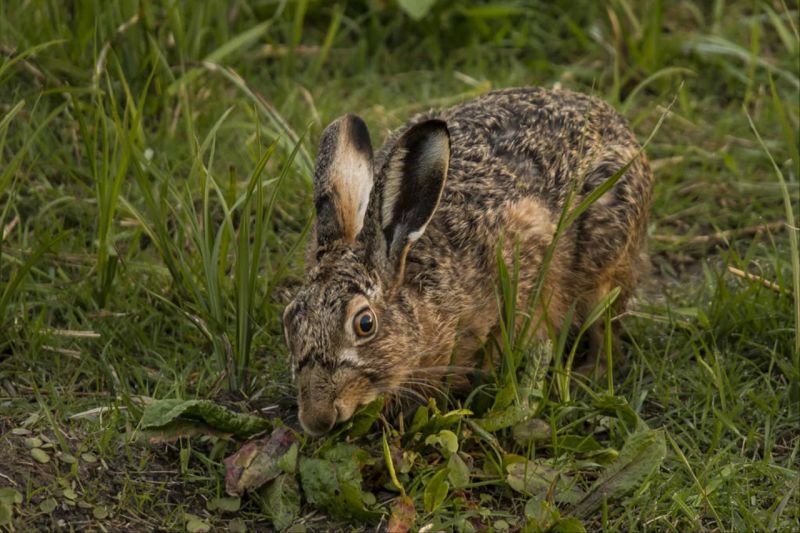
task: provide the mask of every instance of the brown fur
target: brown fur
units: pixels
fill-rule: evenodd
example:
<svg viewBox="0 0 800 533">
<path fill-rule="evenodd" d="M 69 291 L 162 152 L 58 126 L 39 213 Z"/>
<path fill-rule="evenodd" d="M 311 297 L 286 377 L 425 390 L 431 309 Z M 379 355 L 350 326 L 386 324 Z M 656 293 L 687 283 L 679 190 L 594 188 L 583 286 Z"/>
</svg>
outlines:
<svg viewBox="0 0 800 533">
<path fill-rule="evenodd" d="M 590 207 L 559 240 L 543 285 L 542 304 L 535 312 L 542 325 L 534 333 L 541 338 L 563 327 L 568 308 L 576 302 L 575 324 L 581 324 L 590 310 L 614 287 L 622 288 L 614 309 L 621 312 L 646 266 L 644 243 L 653 177 L 633 135 L 621 117 L 606 104 L 592 97 L 564 91 L 524 88 L 492 92 L 448 110 L 419 115 L 390 137 L 375 158 L 368 177 L 357 163 L 373 159 L 361 120 L 348 114 L 323 132 L 315 177 L 316 227 L 309 247 L 306 282 L 284 314 L 284 325 L 299 389 L 300 422 L 308 432 L 317 434 L 350 417 L 355 408 L 382 393 L 392 396 L 427 394 L 448 371 L 448 366 L 471 367 L 478 363 L 474 354 L 498 325 L 495 287 L 497 282 L 496 247 L 503 240 L 503 257 L 509 266 L 519 254 L 519 307 L 526 304 L 570 189 L 577 190 L 572 207 L 631 160 L 631 165 L 615 186 Z M 351 322 L 366 301 L 377 317 L 377 333 L 368 340 L 354 338 Z M 604 332 L 599 327 L 590 332 L 594 351 L 600 351 Z M 359 219 L 359 209 L 366 189 L 369 201 L 363 220 Z M 358 193 L 344 189 L 360 183 Z"/>
</svg>

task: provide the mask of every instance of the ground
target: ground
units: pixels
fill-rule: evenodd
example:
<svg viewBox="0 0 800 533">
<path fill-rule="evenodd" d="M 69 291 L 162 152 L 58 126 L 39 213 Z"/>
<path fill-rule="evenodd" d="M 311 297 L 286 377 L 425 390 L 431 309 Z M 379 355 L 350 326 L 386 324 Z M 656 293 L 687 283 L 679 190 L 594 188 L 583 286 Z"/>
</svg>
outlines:
<svg viewBox="0 0 800 533">
<path fill-rule="evenodd" d="M 772 1 L 507 3 L 442 1 L 274 2 L 252 0 L 188 3 L 19 1 L 0 3 L 0 458 L 0 528 L 19 530 L 272 529 L 276 523 L 296 530 L 384 528 L 403 500 L 387 473 L 382 437 L 416 516 L 413 528 L 532 531 L 583 526 L 588 530 L 800 530 L 800 333 L 800 257 L 798 253 L 800 57 L 797 2 Z M 401 431 L 396 421 L 371 418 L 364 437 L 351 427 L 331 440 L 299 439 L 299 471 L 281 473 L 286 493 L 303 494 L 283 523 L 263 492 L 242 497 L 238 511 L 222 511 L 216 501 L 225 495 L 223 459 L 238 449 L 242 439 L 197 435 L 154 444 L 138 431 L 143 408 L 155 399 L 212 399 L 236 412 L 268 417 L 272 426 L 298 427 L 280 324 L 281 308 L 302 276 L 302 248 L 311 216 L 311 174 L 318 136 L 327 123 L 345 112 L 358 112 L 368 123 L 375 146 L 414 112 L 450 105 L 491 89 L 518 85 L 558 86 L 601 96 L 621 112 L 645 147 L 657 180 L 648 238 L 653 268 L 621 322 L 627 363 L 609 378 L 586 381 L 569 374 L 566 359 L 580 339 L 555 339 L 548 374 L 521 395 L 511 374 L 529 371 L 518 356 L 533 349 L 515 337 L 502 350 L 508 365 L 488 377 L 481 396 L 439 399 L 443 411 L 467 406 L 475 413 Z M 547 490 L 514 479 L 514 464 L 535 465 L 588 493 L 637 443 L 650 460 L 629 463 L 644 468 L 636 483 L 584 510 L 563 498 L 552 475 Z M 370 514 L 339 516 L 313 488 L 313 467 L 338 467 L 342 485 L 355 482 Z M 522 418 L 483 434 L 480 415 L 502 412 Z M 357 465 L 337 459 L 345 440 L 354 446 Z"/>
</svg>

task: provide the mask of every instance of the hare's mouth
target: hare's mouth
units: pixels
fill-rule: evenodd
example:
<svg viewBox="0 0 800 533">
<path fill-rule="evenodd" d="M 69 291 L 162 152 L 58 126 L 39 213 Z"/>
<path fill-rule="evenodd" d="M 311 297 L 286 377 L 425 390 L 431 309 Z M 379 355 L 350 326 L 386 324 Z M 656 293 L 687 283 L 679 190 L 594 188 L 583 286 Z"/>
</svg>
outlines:
<svg viewBox="0 0 800 533">
<path fill-rule="evenodd" d="M 303 372 L 300 377 L 298 400 L 298 413 L 300 422 L 304 430 L 311 435 L 320 435 L 328 432 L 337 424 L 349 420 L 360 406 L 368 403 L 375 399 L 378 393 L 368 380 L 362 376 L 351 373 L 346 376 L 337 372 L 333 376 L 316 373 L 316 367 L 310 367 L 311 373 Z"/>
</svg>

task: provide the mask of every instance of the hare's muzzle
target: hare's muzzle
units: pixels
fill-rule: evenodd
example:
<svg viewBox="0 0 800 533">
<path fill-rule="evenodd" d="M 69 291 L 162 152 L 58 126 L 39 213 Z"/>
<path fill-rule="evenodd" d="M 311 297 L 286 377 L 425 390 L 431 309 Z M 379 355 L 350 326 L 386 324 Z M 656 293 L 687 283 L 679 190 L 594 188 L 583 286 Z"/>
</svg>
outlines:
<svg viewBox="0 0 800 533">
<path fill-rule="evenodd" d="M 297 377 L 299 420 L 303 428 L 308 434 L 316 436 L 328 432 L 335 424 L 338 418 L 338 414 L 335 405 L 335 389 L 331 374 L 318 365 L 313 363 L 301 369 Z"/>
<path fill-rule="evenodd" d="M 299 420 L 305 432 L 313 436 L 318 436 L 327 433 L 335 424 L 338 418 L 337 412 L 333 405 L 329 405 L 324 407 L 315 406 L 310 409 L 300 407 L 299 414 Z"/>
<path fill-rule="evenodd" d="M 367 380 L 351 369 L 338 369 L 331 373 L 317 364 L 310 364 L 302 369 L 297 376 L 299 421 L 306 432 L 314 437 L 330 431 L 337 422 L 343 422 L 351 418 L 357 407 L 373 400 L 376 394 Z"/>
</svg>

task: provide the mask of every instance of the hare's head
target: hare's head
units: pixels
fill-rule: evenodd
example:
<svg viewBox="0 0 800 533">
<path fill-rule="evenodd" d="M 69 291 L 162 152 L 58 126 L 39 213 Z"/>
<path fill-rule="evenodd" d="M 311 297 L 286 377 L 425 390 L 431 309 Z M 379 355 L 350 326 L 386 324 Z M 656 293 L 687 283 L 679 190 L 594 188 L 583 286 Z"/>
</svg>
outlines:
<svg viewBox="0 0 800 533">
<path fill-rule="evenodd" d="M 309 434 L 325 434 L 336 422 L 349 419 L 357 407 L 399 387 L 414 365 L 415 343 L 421 340 L 414 305 L 402 289 L 407 251 L 423 234 L 440 200 L 447 172 L 450 154 L 449 136 L 445 122 L 429 119 L 410 128 L 392 144 L 380 168 L 374 168 L 372 148 L 365 122 L 353 115 L 345 115 L 327 127 L 321 137 L 314 178 L 314 199 L 316 221 L 307 259 L 305 284 L 283 313 L 284 334 L 291 354 L 291 366 L 298 388 L 299 420 Z"/>
</svg>

